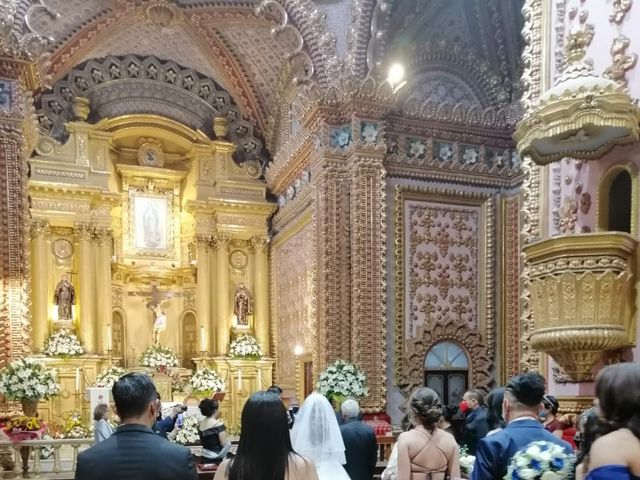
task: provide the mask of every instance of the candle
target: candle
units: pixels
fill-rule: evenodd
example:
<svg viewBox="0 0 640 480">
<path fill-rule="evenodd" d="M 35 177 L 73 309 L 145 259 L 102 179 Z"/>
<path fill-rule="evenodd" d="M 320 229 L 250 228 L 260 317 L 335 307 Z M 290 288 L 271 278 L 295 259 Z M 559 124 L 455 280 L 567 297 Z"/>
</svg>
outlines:
<svg viewBox="0 0 640 480">
<path fill-rule="evenodd" d="M 76 368 L 75 373 L 75 386 L 76 392 L 79 392 L 80 390 L 80 370 L 77 366 Z"/>
<path fill-rule="evenodd" d="M 107 349 L 110 353 L 112 349 L 112 335 L 111 326 L 109 323 L 107 326 Z"/>
<path fill-rule="evenodd" d="M 204 352 L 206 351 L 205 344 L 205 337 L 204 326 L 200 326 L 200 331 L 201 347 L 201 351 Z"/>
<path fill-rule="evenodd" d="M 238 390 L 241 390 L 242 384 L 242 374 L 241 370 L 238 370 Z"/>
<path fill-rule="evenodd" d="M 261 390 L 262 388 L 262 373 L 260 369 L 258 369 L 258 390 Z"/>
</svg>

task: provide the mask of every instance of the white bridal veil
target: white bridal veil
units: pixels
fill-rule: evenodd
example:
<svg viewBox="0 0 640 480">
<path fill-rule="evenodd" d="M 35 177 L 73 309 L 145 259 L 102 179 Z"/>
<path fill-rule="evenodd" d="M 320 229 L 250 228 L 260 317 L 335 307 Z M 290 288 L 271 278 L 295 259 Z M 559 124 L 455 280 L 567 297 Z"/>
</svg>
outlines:
<svg viewBox="0 0 640 480">
<path fill-rule="evenodd" d="M 346 463 L 345 454 L 345 447 L 335 413 L 329 401 L 323 396 L 317 393 L 312 393 L 305 400 L 296 418 L 291 434 L 293 448 L 297 453 L 310 458 L 317 464 L 328 461 L 338 462 L 341 466 Z"/>
</svg>

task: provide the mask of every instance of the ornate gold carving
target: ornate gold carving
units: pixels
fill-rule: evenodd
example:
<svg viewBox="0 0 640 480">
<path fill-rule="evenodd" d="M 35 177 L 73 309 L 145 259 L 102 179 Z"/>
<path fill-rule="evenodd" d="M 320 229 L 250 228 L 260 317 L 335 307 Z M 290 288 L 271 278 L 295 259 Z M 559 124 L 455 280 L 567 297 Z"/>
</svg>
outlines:
<svg viewBox="0 0 640 480">
<path fill-rule="evenodd" d="M 633 0 L 612 0 L 612 12 L 609 17 L 609 22 L 614 22 L 620 25 L 623 21 L 626 15 L 632 6 Z"/>
<path fill-rule="evenodd" d="M 627 88 L 627 83 L 626 72 L 634 68 L 637 62 L 637 54 L 633 53 L 627 53 L 627 49 L 630 44 L 630 39 L 622 34 L 614 38 L 610 52 L 612 56 L 612 65 L 606 68 L 603 74 L 604 77 L 609 78 L 623 87 Z"/>
<path fill-rule="evenodd" d="M 250 244 L 253 251 L 255 251 L 266 252 L 268 247 L 269 242 L 268 238 L 267 238 L 263 236 L 253 236 L 250 241 Z"/>
<path fill-rule="evenodd" d="M 72 242 L 65 238 L 58 238 L 52 242 L 51 247 L 52 252 L 56 258 L 60 260 L 64 260 L 68 259 L 72 257 L 74 252 L 74 248 Z"/>
<path fill-rule="evenodd" d="M 603 350 L 613 350 L 631 343 L 631 329 L 634 305 L 630 302 L 634 279 L 633 258 L 637 242 L 626 234 L 609 232 L 602 234 L 587 234 L 554 238 L 528 245 L 524 249 L 529 279 L 529 288 L 535 325 L 531 334 L 531 346 L 550 354 L 574 381 L 586 381 L 592 378 L 592 369 L 600 358 Z"/>
<path fill-rule="evenodd" d="M 557 399 L 559 403 L 559 412 L 562 414 L 568 414 L 570 413 L 579 415 L 590 408 L 594 407 L 594 398 L 585 396 L 574 397 L 562 396 L 558 396 Z"/>
<path fill-rule="evenodd" d="M 30 230 L 31 238 L 33 238 L 44 235 L 49 235 L 51 232 L 51 228 L 48 221 L 44 220 L 32 220 L 30 224 Z"/>
<path fill-rule="evenodd" d="M 478 331 L 451 319 L 445 319 L 434 323 L 427 328 L 420 328 L 414 339 L 406 341 L 406 352 L 399 369 L 401 373 L 398 383 L 408 397 L 415 388 L 424 385 L 424 366 L 426 354 L 436 343 L 444 341 L 452 341 L 461 345 L 469 357 L 470 375 L 469 384 L 486 392 L 488 391 L 493 381 L 491 370 L 493 366 L 485 345 Z"/>
<path fill-rule="evenodd" d="M 77 96 L 73 98 L 72 104 L 73 120 L 78 121 L 85 122 L 89 116 L 90 110 L 90 103 L 89 99 L 81 96 Z"/>
<path fill-rule="evenodd" d="M 229 258 L 229 263 L 232 268 L 236 270 L 240 270 L 241 271 L 245 269 L 248 263 L 248 257 L 243 251 L 239 250 L 235 250 L 230 253 Z"/>
<path fill-rule="evenodd" d="M 502 341 L 502 359 L 500 371 L 501 384 L 505 384 L 507 379 L 517 374 L 520 370 L 519 360 L 520 288 L 521 281 L 520 276 L 520 252 L 519 231 L 520 197 L 516 196 L 503 198 L 502 203 L 502 249 L 503 253 L 502 272 L 502 290 L 503 294 L 500 337 Z"/>
<path fill-rule="evenodd" d="M 486 338 L 486 352 L 492 356 L 495 348 L 494 287 L 495 278 L 493 262 L 495 248 L 494 241 L 493 199 L 489 194 L 398 185 L 396 189 L 395 208 L 395 256 L 396 274 L 395 369 L 397 382 L 402 383 L 405 377 L 403 369 L 405 339 L 413 339 L 419 329 L 428 330 L 435 323 L 450 320 L 453 315 L 464 316 L 465 320 L 457 323 L 483 332 Z M 467 271 L 450 275 L 451 281 L 446 281 L 445 271 L 449 256 L 438 261 L 432 257 L 437 250 L 430 253 L 425 248 L 432 244 L 459 244 L 468 249 L 469 263 L 473 268 L 485 270 L 483 276 L 476 273 L 469 277 Z M 454 285 L 467 285 L 467 300 L 456 295 L 444 296 L 439 288 L 448 288 L 450 282 Z M 407 210 L 412 201 L 417 205 L 430 206 L 427 210 L 422 209 L 422 220 L 407 216 Z M 420 222 L 424 232 L 428 232 L 432 239 L 420 239 L 412 227 Z M 478 325 L 469 322 L 476 316 L 467 312 L 472 297 L 479 321 Z M 416 266 L 422 262 L 423 269 L 407 279 L 407 269 Z M 412 325 L 411 320 L 415 316 L 417 310 L 422 320 Z M 432 292 L 424 286 L 440 287 Z M 412 232 L 405 232 L 405 228 L 411 228 Z M 454 255 L 454 272 L 457 263 Z M 417 284 L 423 284 L 418 292 Z M 410 299 L 408 304 L 407 293 Z"/>
<path fill-rule="evenodd" d="M 384 411 L 386 403 L 386 233 L 385 170 L 382 164 L 382 156 L 370 157 L 354 156 L 349 163 L 351 178 L 350 192 L 351 210 L 350 214 L 351 254 L 351 360 L 360 366 L 367 375 L 370 394 L 362 403 L 363 409 L 376 412 Z"/>
</svg>

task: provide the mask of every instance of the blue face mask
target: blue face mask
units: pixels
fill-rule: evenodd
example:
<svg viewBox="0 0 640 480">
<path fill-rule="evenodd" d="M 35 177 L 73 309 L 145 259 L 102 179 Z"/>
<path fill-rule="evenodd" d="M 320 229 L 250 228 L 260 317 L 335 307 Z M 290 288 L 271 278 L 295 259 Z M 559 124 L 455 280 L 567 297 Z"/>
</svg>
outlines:
<svg viewBox="0 0 640 480">
<path fill-rule="evenodd" d="M 544 410 L 540 410 L 538 415 L 541 420 L 544 420 L 546 418 L 547 414 L 547 412 L 543 409 Z"/>
</svg>

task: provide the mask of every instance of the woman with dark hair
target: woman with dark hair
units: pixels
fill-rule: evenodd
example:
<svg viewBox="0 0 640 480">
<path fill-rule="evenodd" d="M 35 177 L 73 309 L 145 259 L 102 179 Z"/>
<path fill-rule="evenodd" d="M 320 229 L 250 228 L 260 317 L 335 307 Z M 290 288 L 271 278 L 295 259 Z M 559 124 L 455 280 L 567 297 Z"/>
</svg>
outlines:
<svg viewBox="0 0 640 480">
<path fill-rule="evenodd" d="M 241 435 L 236 455 L 233 459 L 224 461 L 217 470 L 213 480 L 317 480 L 316 469 L 312 462 L 297 454 L 292 448 L 287 419 L 287 413 L 283 403 L 276 394 L 265 392 L 256 392 L 249 399 L 244 406 L 241 417 Z"/>
<path fill-rule="evenodd" d="M 581 414 L 578 423 L 578 433 L 575 438 L 574 442 L 578 448 L 575 471 L 575 476 L 576 480 L 582 480 L 586 473 L 586 467 L 588 457 L 591 447 L 597 436 L 598 425 L 598 417 L 596 409 L 592 407 Z"/>
<path fill-rule="evenodd" d="M 589 454 L 587 480 L 640 480 L 640 363 L 622 363 L 609 366 L 600 371 L 596 380 L 596 392 L 600 419 L 599 432 L 601 436 L 593 444 Z"/>
<path fill-rule="evenodd" d="M 491 390 L 487 398 L 487 421 L 489 429 L 487 436 L 491 435 L 503 429 L 505 425 L 505 422 L 502 416 L 502 407 L 505 389 L 504 386 Z"/>
<path fill-rule="evenodd" d="M 451 406 L 443 406 L 442 412 L 442 416 L 438 423 L 437 427 L 453 435 L 457 442 L 458 439 L 458 433 L 452 423 L 453 417 L 458 411 L 458 407 L 449 405 Z"/>
<path fill-rule="evenodd" d="M 556 398 L 552 395 L 545 395 L 542 402 L 543 408 L 539 414 L 540 420 L 546 430 L 552 433 L 559 428 L 559 422 L 556 417 L 559 409 L 559 403 Z"/>
<path fill-rule="evenodd" d="M 202 456 L 207 462 L 212 461 L 217 464 L 224 459 L 230 448 L 231 444 L 226 435 L 226 428 L 219 416 L 219 402 L 208 397 L 200 402 L 199 407 L 200 412 L 205 418 L 199 422 L 198 432 L 202 446 Z"/>
<path fill-rule="evenodd" d="M 436 427 L 442 415 L 442 407 L 437 393 L 432 389 L 424 387 L 414 391 L 409 402 L 411 419 L 415 428 L 400 435 L 398 439 L 398 480 L 442 480 L 449 478 L 460 477 L 459 456 L 459 449 L 453 435 Z"/>
</svg>

